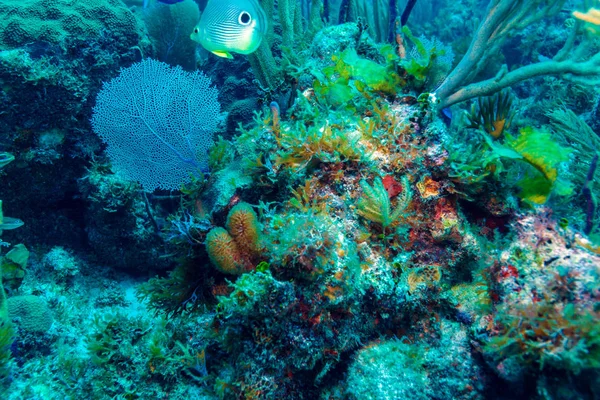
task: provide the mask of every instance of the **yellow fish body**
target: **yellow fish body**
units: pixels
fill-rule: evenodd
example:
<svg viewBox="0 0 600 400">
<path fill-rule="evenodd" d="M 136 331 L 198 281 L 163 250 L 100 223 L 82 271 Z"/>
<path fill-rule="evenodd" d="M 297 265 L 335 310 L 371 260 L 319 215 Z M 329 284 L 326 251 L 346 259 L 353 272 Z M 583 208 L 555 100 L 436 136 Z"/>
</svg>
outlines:
<svg viewBox="0 0 600 400">
<path fill-rule="evenodd" d="M 257 0 L 210 0 L 205 9 L 198 24 L 191 35 L 191 39 L 199 43 L 207 50 L 221 57 L 234 58 L 230 53 L 249 54 L 255 51 L 259 47 L 266 32 L 268 23 L 266 14 Z"/>
</svg>

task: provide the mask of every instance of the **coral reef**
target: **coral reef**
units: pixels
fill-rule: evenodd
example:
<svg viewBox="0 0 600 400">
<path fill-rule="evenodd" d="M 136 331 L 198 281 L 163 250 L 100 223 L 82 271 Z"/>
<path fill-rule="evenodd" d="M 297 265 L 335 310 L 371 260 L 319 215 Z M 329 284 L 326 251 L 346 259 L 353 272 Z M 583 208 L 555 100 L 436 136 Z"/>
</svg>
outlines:
<svg viewBox="0 0 600 400">
<path fill-rule="evenodd" d="M 489 320 L 489 325 L 478 333 L 487 333 L 488 338 L 483 340 L 490 360 L 500 374 L 512 374 L 503 366 L 517 363 L 528 369 L 533 376 L 548 370 L 561 370 L 565 373 L 579 376 L 586 371 L 597 370 L 600 347 L 600 330 L 595 322 L 599 317 L 595 299 L 597 295 L 600 272 L 600 257 L 591 254 L 586 247 L 586 239 L 577 234 L 565 235 L 557 224 L 550 219 L 546 211 L 524 217 L 517 221 L 518 231 L 518 241 L 499 252 L 490 274 L 498 304 Z M 579 383 L 584 384 L 585 378 Z"/>
<path fill-rule="evenodd" d="M 86 206 L 83 216 L 85 223 L 85 233 L 87 237 L 87 245 L 94 250 L 94 255 L 102 262 L 122 268 L 138 270 L 163 269 L 172 264 L 169 260 L 160 256 L 168 252 L 168 247 L 157 234 L 160 228 L 149 207 L 148 197 L 141 190 L 139 186 L 116 175 L 103 173 L 104 166 L 95 163 L 78 182 L 78 190 L 86 200 Z"/>
<path fill-rule="evenodd" d="M 368 345 L 357 354 L 356 359 L 350 367 L 347 391 L 350 399 L 381 399 L 385 398 L 420 399 L 428 399 L 432 397 L 429 379 L 423 366 L 424 361 L 423 355 L 419 353 L 418 347 L 405 344 L 400 341 L 390 341 L 377 344 Z"/>
<path fill-rule="evenodd" d="M 59 245 L 69 241 L 81 249 L 85 244 L 85 235 L 79 213 L 77 181 L 83 174 L 88 161 L 99 154 L 102 146 L 97 138 L 88 134 L 91 108 L 102 81 L 114 76 L 120 67 L 128 65 L 146 55 L 153 54 L 144 26 L 121 1 L 96 0 L 85 2 L 31 0 L 26 2 L 7 1 L 0 5 L 2 36 L 0 40 L 0 78 L 3 82 L 0 105 L 4 111 L 0 119 L 1 142 L 3 150 L 10 150 L 17 160 L 7 167 L 7 175 L 1 177 L 4 203 L 13 207 L 28 203 L 21 216 L 24 220 L 35 220 L 37 224 L 24 226 L 21 234 L 32 242 Z"/>
<path fill-rule="evenodd" d="M 450 0 L 410 2 L 404 16 L 394 0 L 259 0 L 270 20 L 266 35 L 255 54 L 220 60 L 184 40 L 206 2 L 183 2 L 93 0 L 85 3 L 9 0 L 0 5 L 0 81 L 0 133 L 0 384 L 4 398 L 185 399 L 372 399 L 547 400 L 600 398 L 600 218 L 598 172 L 600 144 L 596 130 L 600 92 L 590 84 L 598 75 L 593 5 L 588 1 Z"/>
<path fill-rule="evenodd" d="M 133 15 L 117 0 L 95 0 L 74 4 L 65 0 L 53 2 L 40 0 L 16 1 L 6 0 L 0 8 L 0 12 L 3 16 L 2 21 L 2 32 L 1 47 L 19 47 L 37 41 L 59 44 L 68 36 L 94 36 L 103 30 L 117 32 L 126 40 L 137 39 L 138 23 Z"/>
<path fill-rule="evenodd" d="M 50 311 L 46 303 L 38 297 L 26 295 L 28 296 L 13 296 L 8 298 L 7 303 L 8 314 L 18 328 L 27 332 L 40 333 L 48 331 L 52 324 L 53 319 Z"/>
<path fill-rule="evenodd" d="M 80 266 L 74 255 L 64 248 L 58 246 L 51 249 L 44 257 L 42 261 L 44 265 L 54 276 L 55 282 L 66 282 L 72 279 L 80 273 Z"/>
</svg>

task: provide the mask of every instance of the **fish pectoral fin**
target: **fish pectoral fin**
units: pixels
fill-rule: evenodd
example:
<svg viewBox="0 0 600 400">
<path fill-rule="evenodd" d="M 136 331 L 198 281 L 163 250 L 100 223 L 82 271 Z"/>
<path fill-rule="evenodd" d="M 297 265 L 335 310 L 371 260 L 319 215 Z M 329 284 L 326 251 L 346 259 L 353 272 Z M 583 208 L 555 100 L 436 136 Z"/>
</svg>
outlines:
<svg viewBox="0 0 600 400">
<path fill-rule="evenodd" d="M 233 57 L 231 54 L 231 53 L 223 51 L 213 51 L 212 53 L 220 57 L 231 59 L 233 59 Z"/>
</svg>

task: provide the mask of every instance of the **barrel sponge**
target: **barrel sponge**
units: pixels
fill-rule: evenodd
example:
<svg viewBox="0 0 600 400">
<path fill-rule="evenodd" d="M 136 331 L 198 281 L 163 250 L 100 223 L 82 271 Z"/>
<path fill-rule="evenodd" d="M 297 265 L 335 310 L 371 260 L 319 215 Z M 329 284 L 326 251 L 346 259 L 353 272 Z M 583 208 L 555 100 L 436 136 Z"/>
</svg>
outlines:
<svg viewBox="0 0 600 400">
<path fill-rule="evenodd" d="M 132 12 L 119 0 L 89 0 L 83 1 L 61 0 L 1 0 L 0 5 L 0 49 L 12 49 L 29 43 L 42 42 L 59 43 L 68 36 L 77 36 L 81 37 L 96 36 L 103 31 L 109 31 L 121 37 L 123 41 L 132 45 L 139 40 L 139 22 Z"/>
<path fill-rule="evenodd" d="M 244 262 L 241 257 L 239 248 L 234 240 L 224 228 L 216 227 L 209 232 L 206 238 L 206 247 L 210 259 L 217 268 L 219 270 L 224 273 L 236 275 L 239 275 L 245 272 Z"/>
<path fill-rule="evenodd" d="M 9 315 L 19 328 L 25 331 L 37 333 L 47 332 L 51 327 L 53 320 L 52 314 L 45 301 L 37 296 L 29 295 L 11 297 L 7 299 L 7 306 Z"/>
<path fill-rule="evenodd" d="M 254 255 L 258 252 L 259 244 L 259 229 L 258 218 L 255 212 L 249 204 L 244 202 L 241 202 L 232 208 L 228 215 L 226 227 L 228 231 L 235 240 L 238 246 L 238 248 L 248 256 Z"/>
</svg>

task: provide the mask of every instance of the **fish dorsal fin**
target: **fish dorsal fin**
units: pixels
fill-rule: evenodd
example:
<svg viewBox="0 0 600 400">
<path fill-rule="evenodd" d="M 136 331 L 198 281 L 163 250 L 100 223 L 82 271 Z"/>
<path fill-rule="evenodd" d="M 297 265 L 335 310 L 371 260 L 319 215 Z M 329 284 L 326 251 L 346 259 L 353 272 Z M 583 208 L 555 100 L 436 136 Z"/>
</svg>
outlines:
<svg viewBox="0 0 600 400">
<path fill-rule="evenodd" d="M 212 53 L 220 57 L 231 59 L 233 59 L 233 57 L 231 54 L 231 53 L 223 51 L 213 51 Z"/>
</svg>

